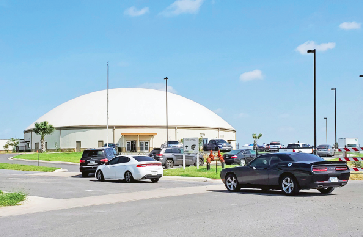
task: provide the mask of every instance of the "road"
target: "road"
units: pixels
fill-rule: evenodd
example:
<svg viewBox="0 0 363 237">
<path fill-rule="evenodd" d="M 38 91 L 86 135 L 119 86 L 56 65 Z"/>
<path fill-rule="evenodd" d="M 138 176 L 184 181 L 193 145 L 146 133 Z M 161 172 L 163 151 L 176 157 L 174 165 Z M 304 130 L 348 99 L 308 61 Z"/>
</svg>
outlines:
<svg viewBox="0 0 363 237">
<path fill-rule="evenodd" d="M 322 195 L 315 190 L 302 191 L 299 196 L 291 197 L 284 196 L 278 191 L 261 192 L 261 190 L 245 189 L 236 193 L 227 192 L 222 183 L 173 180 L 166 177 L 162 178 L 159 183 L 141 182 L 128 184 L 121 182 L 97 182 L 94 177 L 82 178 L 75 172 L 47 173 L 0 170 L 0 189 L 6 191 L 24 191 L 29 193 L 29 200 L 21 206 L 0 208 L 0 236 L 159 236 L 348 236 L 363 236 L 363 204 L 361 200 L 363 196 L 363 181 L 350 181 L 346 187 L 336 189 L 331 195 Z"/>
</svg>

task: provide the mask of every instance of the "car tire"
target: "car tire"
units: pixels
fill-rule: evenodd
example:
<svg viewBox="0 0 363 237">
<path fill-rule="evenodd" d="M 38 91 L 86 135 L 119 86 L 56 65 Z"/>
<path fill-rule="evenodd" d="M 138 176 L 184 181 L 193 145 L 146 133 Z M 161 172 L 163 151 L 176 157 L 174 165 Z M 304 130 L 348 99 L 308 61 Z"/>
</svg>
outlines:
<svg viewBox="0 0 363 237">
<path fill-rule="evenodd" d="M 240 166 L 245 166 L 246 164 L 246 160 L 245 159 L 241 159 L 239 163 Z"/>
<path fill-rule="evenodd" d="M 333 187 L 329 187 L 327 188 L 319 188 L 318 191 L 319 191 L 323 194 L 328 194 L 332 193 L 335 188 Z"/>
<path fill-rule="evenodd" d="M 233 192 L 239 191 L 240 190 L 240 186 L 237 179 L 236 175 L 232 174 L 228 174 L 227 176 L 226 174 L 225 181 L 225 185 L 228 191 Z"/>
<path fill-rule="evenodd" d="M 174 162 L 173 160 L 166 160 L 165 167 L 167 169 L 173 168 Z"/>
<path fill-rule="evenodd" d="M 280 187 L 281 189 L 284 194 L 290 196 L 297 195 L 299 192 L 300 191 L 298 183 L 294 177 L 290 175 L 285 175 L 287 176 L 283 176 L 280 181 Z"/>
<path fill-rule="evenodd" d="M 157 183 L 159 180 L 159 178 L 152 178 L 151 181 L 153 183 Z"/>
<path fill-rule="evenodd" d="M 98 170 L 96 174 L 96 176 L 97 180 L 103 182 L 104 180 L 104 176 L 101 170 Z"/>
<path fill-rule="evenodd" d="M 202 158 L 200 159 L 199 160 L 199 166 L 203 166 L 204 164 L 204 159 Z"/>
<path fill-rule="evenodd" d="M 126 183 L 131 183 L 135 180 L 134 179 L 131 172 L 130 171 L 126 171 L 124 175 L 125 179 L 124 179 Z"/>
<path fill-rule="evenodd" d="M 88 177 L 89 173 L 87 172 L 82 172 L 82 177 Z"/>
</svg>

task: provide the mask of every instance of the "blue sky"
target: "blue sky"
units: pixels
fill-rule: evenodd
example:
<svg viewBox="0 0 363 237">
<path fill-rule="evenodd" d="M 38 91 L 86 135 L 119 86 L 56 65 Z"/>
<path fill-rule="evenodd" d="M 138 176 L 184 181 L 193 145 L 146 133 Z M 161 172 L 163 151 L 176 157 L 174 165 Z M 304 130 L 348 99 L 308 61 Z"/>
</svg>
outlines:
<svg viewBox="0 0 363 237">
<path fill-rule="evenodd" d="M 122 1 L 43 1 L 39 0 L 27 1 L 0 0 L 0 99 L 1 103 L 0 138 L 23 137 L 23 130 L 42 115 L 62 103 L 81 95 L 106 88 L 106 61 L 110 66 L 110 88 L 133 87 L 163 88 L 165 75 L 169 78 L 168 82 L 174 92 L 197 102 L 216 112 L 237 130 L 237 139 L 240 144 L 251 143 L 251 133 L 263 133 L 260 143 L 279 140 L 284 144 L 298 141 L 313 144 L 313 54 L 303 54 L 308 49 L 317 47 L 317 143 L 325 143 L 325 122 L 324 117 L 328 117 L 328 143 L 334 144 L 334 93 L 330 88 L 337 87 L 337 137 L 363 137 L 362 108 L 363 78 L 358 78 L 363 72 L 362 60 L 363 50 L 362 17 L 363 1 L 256 1 L 188 0 L 152 1 L 148 0 Z"/>
</svg>

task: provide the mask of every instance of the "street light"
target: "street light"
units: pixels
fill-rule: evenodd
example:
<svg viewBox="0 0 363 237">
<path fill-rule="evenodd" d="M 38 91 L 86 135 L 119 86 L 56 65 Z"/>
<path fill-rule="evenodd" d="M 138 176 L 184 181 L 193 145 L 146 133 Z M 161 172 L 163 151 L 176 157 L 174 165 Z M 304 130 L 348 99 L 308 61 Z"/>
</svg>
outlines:
<svg viewBox="0 0 363 237">
<path fill-rule="evenodd" d="M 326 145 L 327 143 L 327 117 L 324 117 L 324 118 L 326 121 Z"/>
<path fill-rule="evenodd" d="M 167 95 L 167 83 L 168 77 L 165 77 L 164 79 L 166 82 L 166 124 L 167 134 L 166 147 L 168 147 L 168 110 Z"/>
<path fill-rule="evenodd" d="M 334 148 L 337 149 L 337 139 L 336 141 L 337 137 L 336 133 L 337 135 L 336 130 L 336 110 L 337 112 L 336 107 L 336 88 L 332 88 L 330 89 L 335 91 L 335 139 Z"/>
<path fill-rule="evenodd" d="M 316 156 L 316 49 L 312 50 L 307 50 L 307 53 L 313 53 L 314 55 L 314 153 Z"/>
</svg>

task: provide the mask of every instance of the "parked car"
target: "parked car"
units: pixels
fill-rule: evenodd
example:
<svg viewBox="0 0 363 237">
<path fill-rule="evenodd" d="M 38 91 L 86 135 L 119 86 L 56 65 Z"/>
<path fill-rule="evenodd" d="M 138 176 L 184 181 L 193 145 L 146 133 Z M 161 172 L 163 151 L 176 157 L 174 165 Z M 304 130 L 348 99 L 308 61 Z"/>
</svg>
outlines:
<svg viewBox="0 0 363 237">
<path fill-rule="evenodd" d="M 132 182 L 135 180 L 149 179 L 154 183 L 159 181 L 163 174 L 163 169 L 160 162 L 156 161 L 152 158 L 147 156 L 117 156 L 106 163 L 97 167 L 95 176 L 99 181 L 110 180 L 123 180 L 128 183 Z"/>
<path fill-rule="evenodd" d="M 244 149 L 241 149 L 237 150 L 233 150 L 230 152 L 223 155 L 223 159 L 224 159 L 226 164 L 229 165 L 234 164 L 238 164 L 242 166 L 244 166 L 249 163 L 254 159 L 256 158 L 256 153 L 254 150 Z"/>
<path fill-rule="evenodd" d="M 166 146 L 166 142 L 160 146 L 162 147 L 160 148 L 174 147 L 183 148 L 183 143 L 181 143 L 178 141 L 168 141 Z"/>
<path fill-rule="evenodd" d="M 330 156 L 334 156 L 335 154 L 334 148 L 331 145 L 327 144 L 322 144 L 317 147 L 317 155 L 322 156 L 326 156 L 324 157 Z"/>
<path fill-rule="evenodd" d="M 113 148 L 109 147 L 101 147 L 103 148 L 88 149 L 84 150 L 82 156 L 80 160 L 80 172 L 82 172 L 82 177 L 87 177 L 89 173 L 94 173 L 99 165 L 105 164 L 107 162 L 112 159 L 116 156 L 115 150 Z"/>
<path fill-rule="evenodd" d="M 335 187 L 342 187 L 346 185 L 350 176 L 350 171 L 345 161 L 327 161 L 315 155 L 303 153 L 275 153 L 273 154 L 267 154 L 259 156 L 246 166 L 239 166 L 224 169 L 220 172 L 220 176 L 228 191 L 236 191 L 242 188 L 261 188 L 262 190 L 275 189 L 280 189 L 285 195 L 297 195 L 300 189 L 316 189 L 324 194 L 331 193 Z"/>
<path fill-rule="evenodd" d="M 270 150 L 270 146 L 269 148 L 270 144 L 265 144 L 265 152 L 269 152 Z"/>
<path fill-rule="evenodd" d="M 203 149 L 204 151 L 208 151 L 212 150 L 214 151 L 218 151 L 218 148 L 221 151 L 231 151 L 233 149 L 231 144 L 227 143 L 225 140 L 221 139 L 210 139 L 208 143 L 203 145 Z"/>
<path fill-rule="evenodd" d="M 154 149 L 151 153 L 150 151 L 149 157 L 154 157 L 155 160 L 162 162 L 162 165 L 166 168 L 173 168 L 174 165 L 182 165 L 183 163 L 183 149 L 179 148 L 164 148 L 160 149 Z M 204 157 L 200 154 L 191 154 L 187 153 L 189 154 L 185 154 L 185 165 L 189 166 L 192 165 L 196 165 L 197 160 L 199 160 L 199 165 L 203 166 L 204 162 Z"/>
<path fill-rule="evenodd" d="M 279 151 L 280 148 L 282 148 L 282 146 L 280 142 L 278 141 L 272 141 L 269 145 L 269 151 L 271 152 L 275 152 Z"/>
<path fill-rule="evenodd" d="M 285 148 L 279 149 L 279 152 L 299 152 L 313 154 L 313 146 L 312 148 L 309 144 L 301 143 L 289 143 L 287 147 L 288 148 Z"/>
</svg>

